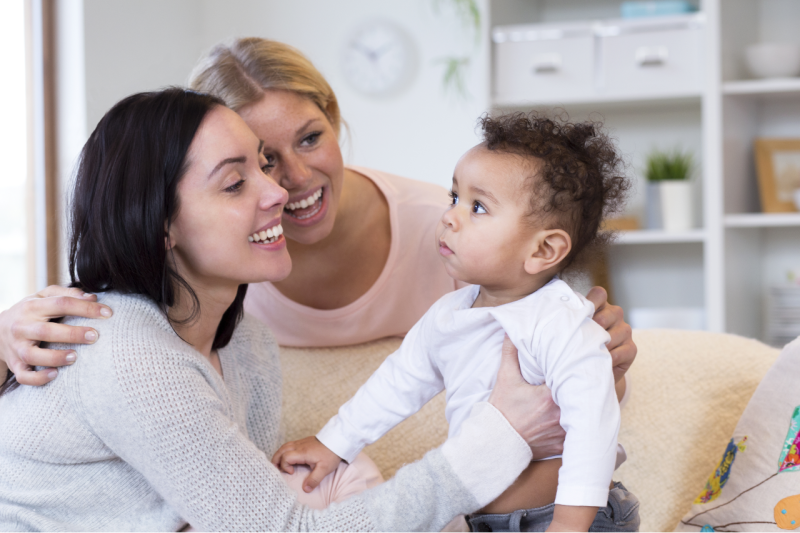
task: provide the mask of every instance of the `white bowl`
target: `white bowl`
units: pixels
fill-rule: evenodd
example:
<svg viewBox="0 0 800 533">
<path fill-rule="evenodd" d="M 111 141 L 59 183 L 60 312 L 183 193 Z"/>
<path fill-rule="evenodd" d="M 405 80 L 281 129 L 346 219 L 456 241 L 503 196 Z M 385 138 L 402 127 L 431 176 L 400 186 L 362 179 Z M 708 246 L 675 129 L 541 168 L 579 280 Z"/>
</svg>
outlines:
<svg viewBox="0 0 800 533">
<path fill-rule="evenodd" d="M 800 74 L 800 45 L 783 43 L 761 43 L 748 46 L 745 52 L 746 63 L 753 76 L 760 78 L 793 77 Z"/>
</svg>

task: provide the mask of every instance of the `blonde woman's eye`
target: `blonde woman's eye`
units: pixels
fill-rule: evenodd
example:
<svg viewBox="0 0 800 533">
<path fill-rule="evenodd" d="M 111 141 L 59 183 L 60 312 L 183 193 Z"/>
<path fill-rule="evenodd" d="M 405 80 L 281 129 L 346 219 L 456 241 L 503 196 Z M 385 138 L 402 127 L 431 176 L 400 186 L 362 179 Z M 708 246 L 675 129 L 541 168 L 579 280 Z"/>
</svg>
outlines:
<svg viewBox="0 0 800 533">
<path fill-rule="evenodd" d="M 449 190 L 449 195 L 451 199 L 451 205 L 457 205 L 458 203 L 458 194 L 451 190 L 450 192 Z"/>
<path fill-rule="evenodd" d="M 485 214 L 486 212 L 485 208 L 478 201 L 474 202 L 472 208 L 472 212 L 476 214 Z"/>
<path fill-rule="evenodd" d="M 241 179 L 232 185 L 224 189 L 226 193 L 227 192 L 232 193 L 239 191 L 242 188 L 245 181 L 245 180 Z"/>
<path fill-rule="evenodd" d="M 271 171 L 275 166 L 275 164 L 273 163 L 267 163 L 263 165 L 262 164 L 261 169 L 264 174 L 269 175 Z"/>
<path fill-rule="evenodd" d="M 321 134 L 321 132 L 315 132 L 310 134 L 303 138 L 302 143 L 306 145 L 311 145 L 316 144 Z"/>
</svg>

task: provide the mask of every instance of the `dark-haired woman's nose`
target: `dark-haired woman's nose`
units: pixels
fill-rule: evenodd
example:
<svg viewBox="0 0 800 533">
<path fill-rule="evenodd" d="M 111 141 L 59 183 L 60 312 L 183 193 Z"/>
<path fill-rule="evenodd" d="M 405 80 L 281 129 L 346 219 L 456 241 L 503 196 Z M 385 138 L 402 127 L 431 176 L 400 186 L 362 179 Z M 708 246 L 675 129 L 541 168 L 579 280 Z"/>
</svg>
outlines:
<svg viewBox="0 0 800 533">
<path fill-rule="evenodd" d="M 282 213 L 283 208 L 288 201 L 289 196 L 287 190 L 277 183 L 274 179 L 269 176 L 265 176 L 264 184 L 259 204 L 260 209 L 266 211 L 275 210 L 278 214 Z"/>
<path fill-rule="evenodd" d="M 297 189 L 302 190 L 307 186 L 312 177 L 312 170 L 305 162 L 301 156 L 297 154 L 291 154 L 284 157 L 281 162 L 282 166 L 280 174 L 276 176 L 280 185 L 289 190 Z"/>
</svg>

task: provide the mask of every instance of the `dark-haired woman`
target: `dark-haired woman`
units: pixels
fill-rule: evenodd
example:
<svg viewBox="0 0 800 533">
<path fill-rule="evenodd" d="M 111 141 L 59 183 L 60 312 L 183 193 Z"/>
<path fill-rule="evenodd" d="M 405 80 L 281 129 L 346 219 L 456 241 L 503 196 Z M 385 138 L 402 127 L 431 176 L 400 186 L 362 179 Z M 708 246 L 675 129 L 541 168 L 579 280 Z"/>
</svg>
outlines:
<svg viewBox="0 0 800 533">
<path fill-rule="evenodd" d="M 135 95 L 120 102 L 101 120 L 83 150 L 72 203 L 70 271 L 75 289 L 99 293 L 101 303 L 114 307 L 114 316 L 105 320 L 67 319 L 67 323 L 91 326 L 101 333 L 95 344 L 56 347 L 79 352 L 82 362 L 62 370 L 61 378 L 44 387 L 15 387 L 5 384 L 0 399 L 0 427 L 14 429 L 0 433 L 0 530 L 179 530 L 188 522 L 203 530 L 438 530 L 456 514 L 477 510 L 500 494 L 530 462 L 542 415 L 528 412 L 538 391 L 522 381 L 512 350 L 507 348 L 493 397 L 473 412 L 460 435 L 399 472 L 391 481 L 321 512 L 302 507 L 268 458 L 279 444 L 281 380 L 276 343 L 264 325 L 241 316 L 246 283 L 281 280 L 292 267 L 279 221 L 288 195 L 269 177 L 261 143 L 239 116 L 213 97 L 176 88 L 160 92 Z"/>
<path fill-rule="evenodd" d="M 239 114 L 264 143 L 265 154 L 274 166 L 273 177 L 290 193 L 282 221 L 294 268 L 286 280 L 253 284 L 248 293 L 246 309 L 269 326 L 282 346 L 338 346 L 364 342 L 388 336 L 404 335 L 432 304 L 457 285 L 446 273 L 432 245 L 434 229 L 449 200 L 446 189 L 372 169 L 344 166 L 339 141 L 342 119 L 335 93 L 319 71 L 297 50 L 282 43 L 258 38 L 243 38 L 215 47 L 197 66 L 191 77 L 192 88 L 216 95 Z M 47 322 L 50 318 L 68 315 L 99 317 L 113 309 L 94 303 L 92 295 L 82 299 L 80 292 L 51 286 L 0 314 L 0 377 L 5 360 L 23 384 L 42 385 L 58 374 L 54 367 L 75 362 L 76 353 L 39 349 L 38 342 L 93 342 L 97 333 L 88 327 L 71 327 Z M 621 308 L 607 304 L 605 292 L 596 287 L 587 295 L 596 307 L 595 321 L 608 330 L 618 392 L 625 390 L 624 374 L 637 354 L 629 326 L 623 321 Z M 33 365 L 49 368 L 34 372 Z"/>
</svg>

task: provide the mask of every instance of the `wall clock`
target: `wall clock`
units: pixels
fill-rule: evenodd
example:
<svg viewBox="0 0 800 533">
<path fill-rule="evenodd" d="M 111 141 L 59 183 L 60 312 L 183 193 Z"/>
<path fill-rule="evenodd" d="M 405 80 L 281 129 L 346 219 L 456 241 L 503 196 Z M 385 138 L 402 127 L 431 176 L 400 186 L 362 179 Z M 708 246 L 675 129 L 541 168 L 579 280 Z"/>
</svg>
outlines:
<svg viewBox="0 0 800 533">
<path fill-rule="evenodd" d="M 416 72 L 416 57 L 415 48 L 411 39 L 400 27 L 391 22 L 383 20 L 375 20 L 357 27 L 345 42 L 342 55 L 342 67 L 346 80 L 354 89 L 363 94 L 373 96 L 380 96 L 396 93 L 407 87 L 413 79 Z"/>
</svg>

